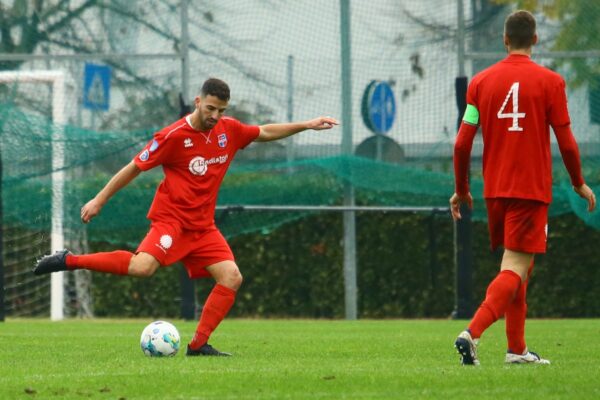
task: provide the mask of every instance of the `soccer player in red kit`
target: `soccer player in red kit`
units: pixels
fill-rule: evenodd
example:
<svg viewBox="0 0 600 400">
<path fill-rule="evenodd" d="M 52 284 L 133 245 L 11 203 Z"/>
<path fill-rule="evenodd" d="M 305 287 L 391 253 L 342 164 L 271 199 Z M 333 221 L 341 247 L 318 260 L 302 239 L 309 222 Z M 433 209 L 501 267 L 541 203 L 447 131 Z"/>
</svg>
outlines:
<svg viewBox="0 0 600 400">
<path fill-rule="evenodd" d="M 472 208 L 472 197 L 469 190 L 468 177 L 470 153 L 477 128 L 481 127 L 484 145 L 483 162 L 484 196 L 487 208 L 489 233 L 492 249 L 503 246 L 504 250 L 499 273 L 487 288 L 486 296 L 466 330 L 459 335 L 455 343 L 463 365 L 479 365 L 477 346 L 480 337 L 487 328 L 501 317 L 505 317 L 508 349 L 505 359 L 506 363 L 526 363 L 549 364 L 549 362 L 527 348 L 524 336 L 527 284 L 533 267 L 534 253 L 546 253 L 547 213 L 552 193 L 552 161 L 550 147 L 550 125 L 554 132 L 575 192 L 588 201 L 589 212 L 595 208 L 596 200 L 593 192 L 585 183 L 582 175 L 578 148 L 571 131 L 564 81 L 560 75 L 533 62 L 530 58 L 532 46 L 537 43 L 536 23 L 532 14 L 526 11 L 515 11 L 505 20 L 504 41 L 508 54 L 506 58 L 473 77 L 467 92 L 467 108 L 457 136 L 454 150 L 455 192 L 450 200 L 452 217 L 456 220 L 461 218 L 460 205 L 465 204 Z"/>
<path fill-rule="evenodd" d="M 210 78 L 203 84 L 200 95 L 195 98 L 195 111 L 156 133 L 153 139 L 135 156 L 133 160 L 112 177 L 103 189 L 81 209 L 81 219 L 85 224 L 98 214 L 107 201 L 142 172 L 161 165 L 165 176 L 158 187 L 148 214 L 151 225 L 148 233 L 135 252 L 119 250 L 113 252 L 75 255 L 65 250 L 43 257 L 36 265 L 34 273 L 39 275 L 58 271 L 84 269 L 122 275 L 145 277 L 153 275 L 159 267 L 182 261 L 190 278 L 212 277 L 216 282 L 204 305 L 195 334 L 187 349 L 187 356 L 206 355 L 210 356 L 231 355 L 217 350 L 208 343 L 209 337 L 230 310 L 242 281 L 242 277 L 229 246 L 215 225 L 214 214 L 219 187 L 236 152 L 254 141 L 263 142 L 281 139 L 308 129 L 317 130 L 329 129 L 338 124 L 334 118 L 322 117 L 303 122 L 250 126 L 223 115 L 230 99 L 229 86 L 220 79 Z"/>
</svg>

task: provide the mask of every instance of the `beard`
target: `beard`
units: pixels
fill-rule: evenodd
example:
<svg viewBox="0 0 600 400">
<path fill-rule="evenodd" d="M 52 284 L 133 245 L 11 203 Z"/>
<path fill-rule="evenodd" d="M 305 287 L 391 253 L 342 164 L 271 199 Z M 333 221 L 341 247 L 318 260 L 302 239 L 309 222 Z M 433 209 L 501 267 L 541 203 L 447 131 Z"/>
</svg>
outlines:
<svg viewBox="0 0 600 400">
<path fill-rule="evenodd" d="M 218 121 L 211 118 L 207 118 L 209 119 L 204 120 L 202 124 L 203 126 L 203 130 L 211 129 L 215 126 Z"/>
</svg>

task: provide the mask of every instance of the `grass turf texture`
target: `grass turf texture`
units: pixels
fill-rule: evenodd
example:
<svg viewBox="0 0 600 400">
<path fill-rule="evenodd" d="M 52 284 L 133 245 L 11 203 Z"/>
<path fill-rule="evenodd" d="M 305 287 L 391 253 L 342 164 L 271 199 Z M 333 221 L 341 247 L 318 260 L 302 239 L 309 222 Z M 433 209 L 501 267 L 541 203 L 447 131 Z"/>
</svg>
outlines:
<svg viewBox="0 0 600 400">
<path fill-rule="evenodd" d="M 435 399 L 496 398 L 600 398 L 600 362 L 600 320 L 532 320 L 527 325 L 529 346 L 553 362 L 548 366 L 504 365 L 505 340 L 502 321 L 494 325 L 483 337 L 479 352 L 482 367 L 461 367 L 453 346 L 454 337 L 465 327 L 465 321 L 427 320 L 344 321 L 304 320 L 226 320 L 219 328 L 211 342 L 216 348 L 235 353 L 233 358 L 184 357 L 185 347 L 194 330 L 196 323 L 171 320 L 178 328 L 182 337 L 182 350 L 173 358 L 151 358 L 144 356 L 139 346 L 139 338 L 142 330 L 150 320 L 105 320 L 52 322 L 40 320 L 9 320 L 0 325 L 0 399 L 227 399 L 349 399 L 430 398 Z"/>
</svg>

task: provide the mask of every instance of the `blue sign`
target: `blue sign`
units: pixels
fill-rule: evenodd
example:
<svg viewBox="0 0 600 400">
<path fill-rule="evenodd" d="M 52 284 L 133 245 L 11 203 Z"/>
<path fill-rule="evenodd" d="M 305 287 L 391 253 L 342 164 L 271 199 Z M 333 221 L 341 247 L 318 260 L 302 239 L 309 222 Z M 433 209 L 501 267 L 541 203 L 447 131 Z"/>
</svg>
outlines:
<svg viewBox="0 0 600 400">
<path fill-rule="evenodd" d="M 84 107 L 89 109 L 106 111 L 109 109 L 110 97 L 110 91 L 111 69 L 109 66 L 86 63 L 84 71 L 83 104 Z"/>
<path fill-rule="evenodd" d="M 391 128 L 395 120 L 396 110 L 396 104 L 394 94 L 390 85 L 386 82 L 376 81 L 372 81 L 367 87 L 363 95 L 361 111 L 364 123 L 371 131 L 377 134 L 386 134 Z"/>
</svg>

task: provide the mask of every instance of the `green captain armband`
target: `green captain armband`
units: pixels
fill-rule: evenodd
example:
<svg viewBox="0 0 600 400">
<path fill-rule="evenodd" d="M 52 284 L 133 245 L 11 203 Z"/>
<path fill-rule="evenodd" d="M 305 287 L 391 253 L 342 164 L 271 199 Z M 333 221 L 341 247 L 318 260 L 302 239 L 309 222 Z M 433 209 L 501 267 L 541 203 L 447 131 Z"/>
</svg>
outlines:
<svg viewBox="0 0 600 400">
<path fill-rule="evenodd" d="M 479 113 L 478 109 L 474 106 L 468 103 L 463 117 L 463 121 L 469 124 L 477 126 L 479 123 Z"/>
</svg>

